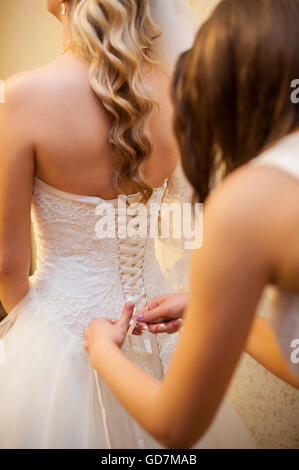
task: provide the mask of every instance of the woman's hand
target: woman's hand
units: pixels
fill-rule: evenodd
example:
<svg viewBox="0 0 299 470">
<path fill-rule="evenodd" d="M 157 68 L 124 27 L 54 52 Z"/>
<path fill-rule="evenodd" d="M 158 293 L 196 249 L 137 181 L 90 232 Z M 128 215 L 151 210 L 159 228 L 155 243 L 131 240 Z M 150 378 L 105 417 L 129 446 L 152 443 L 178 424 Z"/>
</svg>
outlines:
<svg viewBox="0 0 299 470">
<path fill-rule="evenodd" d="M 136 322 L 136 330 L 142 331 L 147 330 L 154 334 L 163 333 L 169 333 L 169 334 L 177 332 L 182 327 L 182 318 L 187 305 L 188 298 L 187 294 L 171 294 L 169 295 L 159 296 L 155 297 L 149 302 L 141 310 L 137 312 L 134 318 Z M 134 334 L 136 334 L 135 330 Z"/>
<path fill-rule="evenodd" d="M 121 348 L 125 340 L 134 309 L 134 304 L 131 302 L 127 302 L 124 307 L 121 316 L 119 320 L 114 320 L 102 318 L 96 318 L 92 320 L 88 328 L 85 328 L 84 333 L 84 339 L 83 346 L 89 355 L 91 363 L 94 366 L 101 356 L 101 353 L 106 351 L 107 346 L 114 345 Z"/>
</svg>

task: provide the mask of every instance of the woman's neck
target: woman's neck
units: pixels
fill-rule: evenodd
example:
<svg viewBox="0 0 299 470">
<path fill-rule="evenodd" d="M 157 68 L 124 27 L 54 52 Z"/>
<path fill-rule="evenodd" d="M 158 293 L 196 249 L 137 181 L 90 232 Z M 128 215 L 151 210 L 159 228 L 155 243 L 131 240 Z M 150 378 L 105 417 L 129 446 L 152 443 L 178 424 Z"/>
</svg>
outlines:
<svg viewBox="0 0 299 470">
<path fill-rule="evenodd" d="M 63 52 L 67 52 L 70 49 L 71 45 L 71 40 L 70 25 L 69 18 L 67 17 L 62 21 L 63 29 L 62 42 L 63 48 Z"/>
</svg>

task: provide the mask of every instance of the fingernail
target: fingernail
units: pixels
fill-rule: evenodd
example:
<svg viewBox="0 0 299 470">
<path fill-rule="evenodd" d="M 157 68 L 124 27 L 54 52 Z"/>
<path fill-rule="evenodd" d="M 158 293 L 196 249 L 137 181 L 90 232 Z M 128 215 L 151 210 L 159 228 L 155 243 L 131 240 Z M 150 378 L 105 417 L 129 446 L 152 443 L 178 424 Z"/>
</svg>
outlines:
<svg viewBox="0 0 299 470">
<path fill-rule="evenodd" d="M 137 317 L 140 317 L 144 315 L 145 311 L 144 307 L 143 309 L 139 310 L 137 310 L 139 311 L 135 313 L 134 318 L 137 319 Z"/>
<path fill-rule="evenodd" d="M 139 315 L 134 316 L 134 319 L 138 321 L 142 321 L 144 318 L 142 314 L 137 314 Z"/>
<path fill-rule="evenodd" d="M 164 332 L 166 330 L 166 326 L 165 323 L 163 323 L 159 325 L 159 332 Z"/>
</svg>

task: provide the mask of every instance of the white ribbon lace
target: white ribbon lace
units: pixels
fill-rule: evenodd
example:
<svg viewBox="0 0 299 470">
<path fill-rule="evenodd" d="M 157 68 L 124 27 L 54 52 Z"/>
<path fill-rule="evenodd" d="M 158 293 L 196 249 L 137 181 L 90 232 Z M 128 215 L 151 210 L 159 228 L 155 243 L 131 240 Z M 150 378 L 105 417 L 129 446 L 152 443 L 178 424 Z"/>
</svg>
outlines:
<svg viewBox="0 0 299 470">
<path fill-rule="evenodd" d="M 142 303 L 146 303 L 146 295 L 143 274 L 144 254 L 146 239 L 127 239 L 123 240 L 119 239 L 119 257 L 120 255 L 119 269 L 122 286 L 125 299 L 134 301 L 135 305 L 138 306 Z"/>
</svg>

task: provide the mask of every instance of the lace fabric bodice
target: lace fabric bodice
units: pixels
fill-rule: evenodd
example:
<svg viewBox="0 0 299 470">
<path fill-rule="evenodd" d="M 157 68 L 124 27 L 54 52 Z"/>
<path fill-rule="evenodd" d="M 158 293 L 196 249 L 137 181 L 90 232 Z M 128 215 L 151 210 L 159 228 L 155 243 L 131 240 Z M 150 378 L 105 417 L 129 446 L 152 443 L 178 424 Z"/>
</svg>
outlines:
<svg viewBox="0 0 299 470">
<path fill-rule="evenodd" d="M 118 318 L 125 301 L 133 299 L 138 309 L 152 296 L 164 292 L 163 276 L 155 255 L 155 239 L 148 237 L 126 237 L 119 238 L 117 229 L 122 220 L 117 218 L 119 214 L 118 200 L 105 201 L 98 197 L 73 195 L 59 190 L 36 178 L 33 192 L 32 211 L 33 229 L 37 248 L 36 271 L 31 280 L 34 292 L 37 292 L 41 309 L 49 312 L 63 322 L 67 328 L 81 339 L 84 328 L 95 315 L 113 318 Z M 114 210 L 116 233 L 114 238 L 99 238 L 96 232 L 96 227 L 104 215 L 98 214 L 101 204 L 108 205 L 108 212 Z M 166 184 L 160 188 L 155 189 L 151 199 L 146 205 L 147 209 L 151 205 L 156 209 L 155 218 L 159 217 L 159 209 L 165 190 Z M 141 197 L 137 194 L 121 198 L 125 206 L 137 203 Z M 134 215 L 130 215 L 123 224 L 134 224 Z"/>
</svg>

